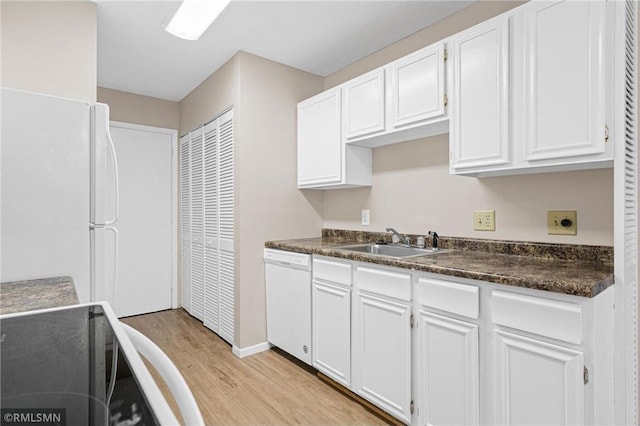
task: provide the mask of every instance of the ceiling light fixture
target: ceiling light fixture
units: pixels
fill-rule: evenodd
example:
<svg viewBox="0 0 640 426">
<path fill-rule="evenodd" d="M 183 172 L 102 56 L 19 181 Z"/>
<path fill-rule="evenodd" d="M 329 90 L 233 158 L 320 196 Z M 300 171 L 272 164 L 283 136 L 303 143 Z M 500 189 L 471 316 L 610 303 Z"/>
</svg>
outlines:
<svg viewBox="0 0 640 426">
<path fill-rule="evenodd" d="M 216 18 L 225 8 L 229 4 L 230 0 L 183 0 L 175 14 L 164 28 L 166 31 L 177 37 L 189 40 L 198 40 L 200 37 Z"/>
</svg>

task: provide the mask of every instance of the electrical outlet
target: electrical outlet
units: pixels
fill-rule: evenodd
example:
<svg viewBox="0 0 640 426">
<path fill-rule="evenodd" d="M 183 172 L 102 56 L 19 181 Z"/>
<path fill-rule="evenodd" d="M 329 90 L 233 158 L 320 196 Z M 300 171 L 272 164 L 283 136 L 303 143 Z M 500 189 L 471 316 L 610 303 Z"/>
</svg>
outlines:
<svg viewBox="0 0 640 426">
<path fill-rule="evenodd" d="M 547 211 L 547 230 L 549 235 L 577 235 L 577 211 Z"/>
<path fill-rule="evenodd" d="M 368 209 L 364 209 L 362 210 L 361 211 L 361 224 L 364 225 L 370 225 L 370 210 Z"/>
<path fill-rule="evenodd" d="M 474 230 L 479 231 L 495 231 L 495 210 L 480 210 L 478 211 L 474 211 Z"/>
</svg>

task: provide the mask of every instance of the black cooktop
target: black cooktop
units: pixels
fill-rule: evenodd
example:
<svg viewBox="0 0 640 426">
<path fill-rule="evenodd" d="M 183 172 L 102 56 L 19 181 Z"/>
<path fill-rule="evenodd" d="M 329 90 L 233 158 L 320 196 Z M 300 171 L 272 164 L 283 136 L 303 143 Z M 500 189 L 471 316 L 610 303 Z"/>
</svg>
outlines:
<svg viewBox="0 0 640 426">
<path fill-rule="evenodd" d="M 146 400 L 122 350 L 102 307 L 98 305 L 91 305 L 5 318 L 0 317 L 0 388 L 1 426 L 20 424 L 14 420 L 39 420 L 38 424 L 63 425 L 154 425 L 158 423 Z"/>
</svg>

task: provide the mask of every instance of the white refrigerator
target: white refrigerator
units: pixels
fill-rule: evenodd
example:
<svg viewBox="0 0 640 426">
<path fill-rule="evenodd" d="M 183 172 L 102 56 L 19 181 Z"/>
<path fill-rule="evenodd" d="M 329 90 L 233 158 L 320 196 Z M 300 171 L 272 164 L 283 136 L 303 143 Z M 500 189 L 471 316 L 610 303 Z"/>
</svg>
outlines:
<svg viewBox="0 0 640 426">
<path fill-rule="evenodd" d="M 81 303 L 93 301 L 113 301 L 117 292 L 118 260 L 118 237 L 116 225 L 118 218 L 118 178 L 116 154 L 109 133 L 109 109 L 107 105 L 67 99 L 3 88 L 0 94 L 0 159 L 0 282 L 63 276 L 72 276 Z"/>
</svg>

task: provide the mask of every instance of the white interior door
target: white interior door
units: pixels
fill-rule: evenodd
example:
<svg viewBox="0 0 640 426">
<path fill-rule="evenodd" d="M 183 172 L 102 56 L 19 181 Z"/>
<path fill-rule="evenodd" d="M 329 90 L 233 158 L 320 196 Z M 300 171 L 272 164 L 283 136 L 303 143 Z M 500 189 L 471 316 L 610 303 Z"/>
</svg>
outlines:
<svg viewBox="0 0 640 426">
<path fill-rule="evenodd" d="M 119 260 L 118 291 L 112 306 L 119 317 L 147 313 L 171 308 L 174 269 L 172 211 L 173 170 L 172 147 L 176 136 L 174 131 L 117 123 L 112 123 L 110 127 L 118 158 L 120 197 L 120 218 L 116 225 L 119 237 Z"/>
</svg>

